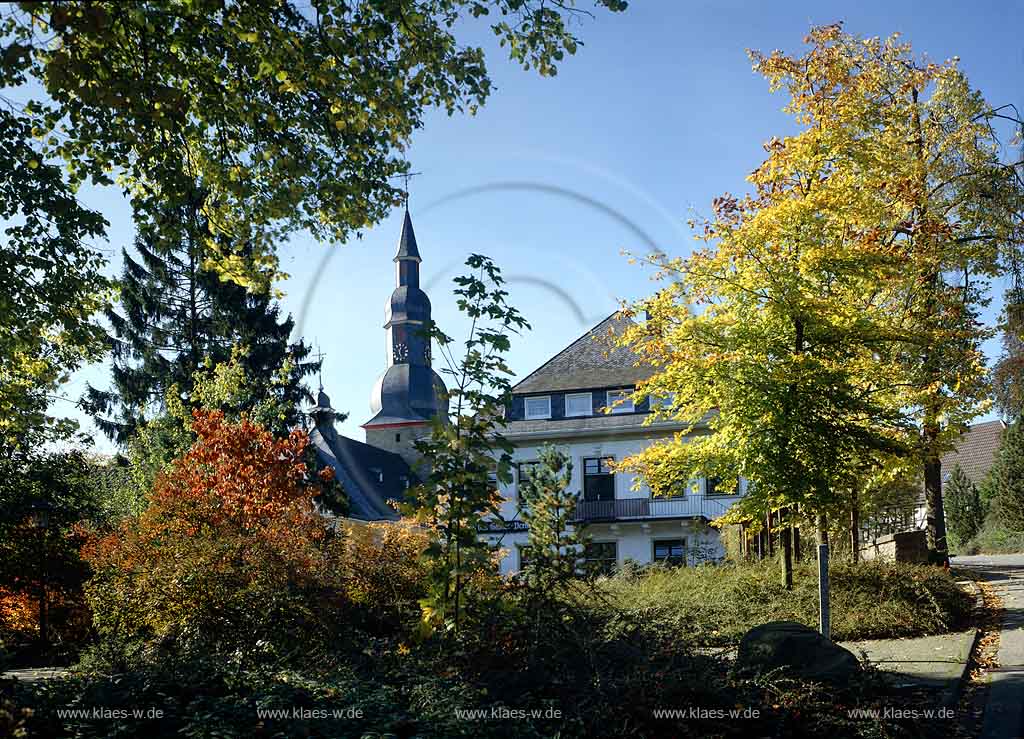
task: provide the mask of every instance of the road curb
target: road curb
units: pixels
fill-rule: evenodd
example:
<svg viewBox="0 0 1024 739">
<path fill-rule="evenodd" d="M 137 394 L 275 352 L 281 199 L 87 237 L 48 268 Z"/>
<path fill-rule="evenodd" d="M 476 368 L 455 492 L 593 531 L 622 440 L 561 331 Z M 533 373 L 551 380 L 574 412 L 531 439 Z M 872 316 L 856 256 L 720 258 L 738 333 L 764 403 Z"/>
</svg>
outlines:
<svg viewBox="0 0 1024 739">
<path fill-rule="evenodd" d="M 979 646 L 983 631 L 980 626 L 975 626 L 974 635 L 959 679 L 956 684 L 951 690 L 951 699 L 946 705 L 955 707 L 960 703 L 966 685 L 968 681 L 968 672 L 974 655 Z M 980 587 L 974 580 L 962 580 L 955 583 L 974 597 L 974 602 L 971 612 L 971 622 L 975 624 L 981 623 L 985 610 L 984 596 Z"/>
</svg>

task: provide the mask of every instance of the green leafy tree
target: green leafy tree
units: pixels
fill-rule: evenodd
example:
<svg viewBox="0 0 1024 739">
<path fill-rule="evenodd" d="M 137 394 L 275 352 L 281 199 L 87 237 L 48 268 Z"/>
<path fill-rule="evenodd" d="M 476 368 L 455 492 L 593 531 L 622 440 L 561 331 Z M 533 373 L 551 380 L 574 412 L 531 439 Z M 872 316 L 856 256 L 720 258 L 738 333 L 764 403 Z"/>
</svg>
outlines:
<svg viewBox="0 0 1024 739">
<path fill-rule="evenodd" d="M 957 463 L 953 468 L 945 484 L 944 492 L 948 527 L 953 546 L 959 547 L 966 543 L 978 533 L 984 521 L 985 513 L 978 488 Z"/>
<path fill-rule="evenodd" d="M 423 484 L 414 489 L 406 509 L 418 522 L 432 527 L 433 535 L 425 553 L 429 577 L 428 596 L 423 602 L 423 623 L 425 630 L 445 626 L 458 631 L 466 609 L 467 590 L 476 575 L 494 569 L 493 551 L 478 533 L 485 518 L 500 517 L 500 499 L 488 478 L 494 469 L 500 482 L 511 482 L 512 445 L 500 433 L 504 411 L 510 399 L 510 371 L 503 357 L 510 347 L 510 335 L 530 327 L 515 307 L 508 304 L 500 269 L 487 257 L 473 254 L 465 262 L 474 273 L 455 278 L 458 309 L 469 319 L 471 327 L 460 356 L 455 353 L 456 341 L 433 324 L 428 328 L 430 337 L 437 345 L 444 362 L 440 372 L 448 378 L 448 416 L 434 419 L 431 436 L 416 441 L 416 450 L 429 465 Z"/>
<path fill-rule="evenodd" d="M 838 69 L 818 66 L 816 58 L 781 61 L 754 54 L 755 68 L 792 95 L 788 109 L 802 126 L 797 134 L 765 143 L 766 159 L 747 177 L 754 191 L 740 199 L 727 193 L 713 201 L 713 215 L 694 227 L 706 246 L 685 258 L 651 257 L 665 288 L 633 308 L 650 318 L 627 328 L 620 340 L 658 369 L 651 379 L 639 384 L 634 401 L 653 396 L 673 398 L 653 418 L 673 417 L 688 424 L 687 431 L 624 460 L 624 466 L 641 474 L 656 494 L 673 494 L 694 479 L 715 477 L 734 490 L 742 477 L 752 484 L 725 522 L 762 521 L 775 514 L 786 520 L 794 509 L 818 521 L 819 538 L 826 539 L 828 519 L 850 509 L 851 492 L 862 488 L 867 477 L 884 473 L 898 455 L 909 453 L 913 423 L 905 416 L 902 390 L 906 374 L 897 345 L 884 339 L 893 334 L 890 295 L 877 286 L 902 274 L 899 259 L 880 247 L 872 232 L 851 230 L 849 215 L 834 208 L 838 202 L 855 209 L 871 205 L 857 180 L 838 168 L 841 158 L 833 148 L 842 137 L 814 112 L 815 101 L 830 94 L 845 81 Z M 783 548 L 784 585 L 791 587 L 791 547 Z"/>
<path fill-rule="evenodd" d="M 530 476 L 521 486 L 522 505 L 520 517 L 529 527 L 528 559 L 523 574 L 527 586 L 534 590 L 551 593 L 582 574 L 578 564 L 584 555 L 587 538 L 581 524 L 573 522 L 578 496 L 569 488 L 572 472 L 572 463 L 569 457 L 551 445 L 545 445 L 538 456 L 538 464 L 533 467 Z"/>
<path fill-rule="evenodd" d="M 111 285 L 101 273 L 103 259 L 87 242 L 104 235 L 106 223 L 100 214 L 79 205 L 60 168 L 48 162 L 33 138 L 29 121 L 6 110 L 0 110 L 0 221 L 4 221 L 4 237 L 0 242 L 0 448 L 38 445 L 68 429 L 58 427 L 48 411 L 52 397 L 67 375 L 86 362 L 98 359 L 103 351 L 103 333 L 93 315 L 109 301 Z M 17 84 L 24 79 L 20 73 L 0 62 L 0 85 Z"/>
<path fill-rule="evenodd" d="M 1022 421 L 1018 419 L 1004 431 L 999 451 L 989 474 L 991 492 L 994 511 L 1003 525 L 1013 531 L 1024 531 L 1024 429 L 1021 425 Z"/>
<path fill-rule="evenodd" d="M 25 110 L 50 153 L 67 159 L 74 181 L 119 182 L 130 198 L 142 233 L 160 227 L 159 208 L 187 203 L 195 181 L 204 182 L 203 211 L 219 238 L 208 243 L 210 260 L 225 277 L 266 291 L 278 273 L 275 247 L 289 231 L 308 229 L 316 236 L 340 241 L 383 218 L 401 197 L 389 179 L 409 169 L 403 154 L 429 109 L 475 112 L 492 91 L 482 48 L 461 44 L 454 31 L 493 14 L 490 27 L 514 60 L 547 76 L 580 44 L 570 25 L 582 13 L 573 0 L 551 4 L 538 0 L 314 0 L 308 4 L 291 0 L 153 0 L 134 2 L 68 0 L 54 3 L 17 2 L 1 21 L 3 59 L 43 86 L 49 98 L 32 102 Z M 623 0 L 596 0 L 594 6 L 623 11 Z"/>
</svg>

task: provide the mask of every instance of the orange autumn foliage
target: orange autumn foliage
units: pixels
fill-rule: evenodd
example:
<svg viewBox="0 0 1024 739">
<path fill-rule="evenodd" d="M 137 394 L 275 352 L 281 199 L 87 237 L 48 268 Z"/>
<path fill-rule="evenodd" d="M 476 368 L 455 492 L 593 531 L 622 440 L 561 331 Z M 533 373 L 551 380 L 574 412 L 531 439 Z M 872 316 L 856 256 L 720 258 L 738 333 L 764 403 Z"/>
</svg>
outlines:
<svg viewBox="0 0 1024 739">
<path fill-rule="evenodd" d="M 133 529 L 145 541 L 174 535 L 192 537 L 215 531 L 221 535 L 232 534 L 271 540 L 280 537 L 282 530 L 296 527 L 315 541 L 323 536 L 323 528 L 311 505 L 312 491 L 303 457 L 309 439 L 298 429 L 284 439 L 278 439 L 262 427 L 244 418 L 238 423 L 227 422 L 222 411 L 194 410 L 193 427 L 198 439 L 188 452 L 173 464 L 172 469 L 157 478 L 149 506 Z M 126 533 L 124 529 L 96 542 L 84 552 L 90 560 L 100 559 L 121 547 Z M 326 467 L 321 476 L 326 479 L 334 472 Z"/>
<path fill-rule="evenodd" d="M 189 451 L 157 479 L 148 507 L 137 520 L 124 523 L 118 530 L 89 544 L 82 553 L 97 573 L 88 589 L 99 632 L 147 638 L 186 633 L 223 641 L 258 639 L 260 634 L 288 628 L 280 619 L 291 619 L 291 625 L 316 618 L 310 594 L 326 591 L 332 568 L 323 545 L 327 529 L 312 505 L 317 481 L 309 475 L 303 459 L 308 437 L 300 430 L 281 440 L 248 419 L 230 423 L 220 411 L 194 411 L 193 428 L 198 438 Z"/>
<path fill-rule="evenodd" d="M 13 591 L 0 587 L 0 635 L 7 634 L 34 634 L 38 628 L 38 603 L 25 593 Z"/>
</svg>

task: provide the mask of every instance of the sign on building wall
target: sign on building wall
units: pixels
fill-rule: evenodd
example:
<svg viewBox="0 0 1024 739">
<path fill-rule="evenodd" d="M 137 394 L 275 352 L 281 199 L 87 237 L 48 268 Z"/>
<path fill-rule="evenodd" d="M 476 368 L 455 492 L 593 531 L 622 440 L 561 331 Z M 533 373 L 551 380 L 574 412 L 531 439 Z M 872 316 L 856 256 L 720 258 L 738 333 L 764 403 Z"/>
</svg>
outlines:
<svg viewBox="0 0 1024 739">
<path fill-rule="evenodd" d="M 522 521 L 506 521 L 502 519 L 490 519 L 481 522 L 478 526 L 478 532 L 483 533 L 502 533 L 525 532 L 529 531 L 528 525 Z"/>
</svg>

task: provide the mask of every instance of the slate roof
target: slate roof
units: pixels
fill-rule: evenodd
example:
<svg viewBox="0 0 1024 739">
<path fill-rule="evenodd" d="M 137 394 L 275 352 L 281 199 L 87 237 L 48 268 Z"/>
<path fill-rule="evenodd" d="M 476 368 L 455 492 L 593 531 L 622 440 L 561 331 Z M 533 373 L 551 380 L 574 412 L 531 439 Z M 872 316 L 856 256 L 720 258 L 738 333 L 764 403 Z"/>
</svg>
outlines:
<svg viewBox="0 0 1024 739">
<path fill-rule="evenodd" d="M 637 366 L 640 358 L 628 347 L 615 347 L 611 340 L 634 322 L 616 312 L 591 329 L 527 376 L 511 389 L 514 394 L 524 394 L 633 385 L 652 376 L 656 369 L 649 365 Z"/>
<path fill-rule="evenodd" d="M 338 434 L 330 427 L 319 426 L 310 433 L 310 440 L 322 462 L 331 466 L 349 499 L 350 505 L 349 517 L 366 521 L 397 520 L 399 516 L 395 509 L 387 504 L 388 500 L 401 501 L 405 493 L 406 483 L 415 484 L 416 480 L 407 463 L 399 455 Z"/>
<path fill-rule="evenodd" d="M 417 243 L 409 212 L 406 208 L 398 250 L 395 257 L 395 261 L 402 259 L 413 259 L 421 261 Z"/>
<path fill-rule="evenodd" d="M 1006 426 L 1001 419 L 972 425 L 957 441 L 954 450 L 946 453 L 941 459 L 943 480 L 951 471 L 957 463 L 975 484 L 980 484 L 983 480 L 994 461 L 999 448 L 1002 434 Z"/>
</svg>

